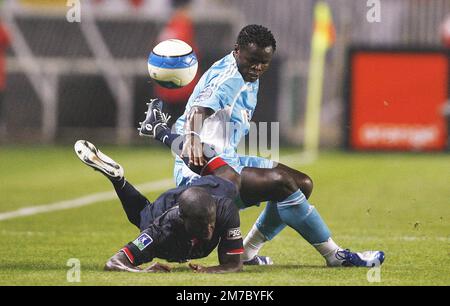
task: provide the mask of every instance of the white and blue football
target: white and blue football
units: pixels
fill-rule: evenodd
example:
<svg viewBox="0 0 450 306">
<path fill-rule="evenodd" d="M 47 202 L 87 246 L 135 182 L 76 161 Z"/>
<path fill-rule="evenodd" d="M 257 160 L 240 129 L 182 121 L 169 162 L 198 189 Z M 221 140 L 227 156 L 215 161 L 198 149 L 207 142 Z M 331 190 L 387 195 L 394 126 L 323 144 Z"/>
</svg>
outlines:
<svg viewBox="0 0 450 306">
<path fill-rule="evenodd" d="M 183 41 L 176 39 L 170 39 L 162 42 L 155 46 L 148 59 L 148 70 L 151 78 L 155 80 L 160 85 L 168 89 L 180 88 L 189 84 L 195 77 L 198 67 L 198 60 L 191 46 Z"/>
</svg>

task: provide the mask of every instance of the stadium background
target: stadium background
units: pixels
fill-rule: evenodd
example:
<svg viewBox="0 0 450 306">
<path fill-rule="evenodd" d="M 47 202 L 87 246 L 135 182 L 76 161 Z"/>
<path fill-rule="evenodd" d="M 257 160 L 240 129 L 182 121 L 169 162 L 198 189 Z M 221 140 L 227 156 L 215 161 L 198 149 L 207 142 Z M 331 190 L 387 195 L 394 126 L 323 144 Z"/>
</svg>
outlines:
<svg viewBox="0 0 450 306">
<path fill-rule="evenodd" d="M 6 116 L 7 133 L 2 133 L 2 141 L 13 142 L 52 143 L 71 142 L 80 132 L 94 140 L 112 143 L 128 144 L 139 142 L 134 129 L 144 108 L 144 102 L 153 96 L 153 84 L 149 81 L 145 61 L 170 13 L 169 1 L 137 1 L 141 6 L 137 8 L 128 0 L 82 2 L 82 23 L 68 23 L 65 17 L 66 1 L 38 1 L 6 1 L 3 8 L 4 21 L 10 29 L 14 41 L 7 58 L 7 86 L 4 109 Z M 303 140 L 305 104 L 313 20 L 313 0 L 283 0 L 274 2 L 269 0 L 234 0 L 212 1 L 194 1 L 193 15 L 198 46 L 201 53 L 201 72 L 232 49 L 236 34 L 244 24 L 259 23 L 268 26 L 275 34 L 279 47 L 271 69 L 262 81 L 259 106 L 254 120 L 267 122 L 280 121 L 283 139 L 298 146 Z M 385 0 L 381 2 L 382 22 L 369 23 L 366 18 L 369 8 L 366 1 L 330 0 L 336 32 L 336 40 L 328 55 L 324 84 L 321 138 L 322 144 L 335 147 L 344 142 L 343 128 L 345 114 L 344 85 L 346 69 L 346 52 L 351 45 L 380 46 L 441 47 L 439 29 L 450 9 L 449 0 L 418 1 L 414 0 Z"/>
<path fill-rule="evenodd" d="M 78 138 L 87 138 L 124 165 L 127 176 L 151 199 L 172 185 L 172 157 L 160 145 L 138 137 L 135 129 L 149 98 L 153 97 L 153 86 L 147 75 L 146 58 L 171 11 L 169 2 L 164 0 L 81 0 L 81 23 L 68 23 L 65 17 L 68 9 L 64 0 L 4 0 L 1 7 L 1 20 L 9 30 L 12 40 L 6 59 L 7 82 L 3 106 L 5 126 L 0 129 L 0 242 L 0 285 L 46 284 L 69 285 L 67 261 L 70 257 L 80 259 L 82 267 L 81 284 L 210 285 L 330 285 L 369 284 L 365 270 L 351 269 L 323 270 L 323 260 L 289 228 L 263 249 L 264 254 L 274 258 L 276 266 L 263 268 L 254 267 L 234 276 L 194 276 L 186 266 L 176 267 L 174 275 L 142 276 L 102 273 L 102 265 L 122 244 L 136 235 L 135 231 L 126 221 L 109 184 L 101 176 L 89 171 L 77 160 L 71 147 Z M 381 0 L 381 22 L 370 23 L 367 19 L 368 1 L 344 0 L 329 0 L 337 39 L 327 53 L 320 127 L 321 154 L 316 161 L 303 160 L 299 154 L 304 144 L 305 115 L 315 0 L 195 0 L 193 11 L 202 70 L 230 51 L 240 27 L 250 23 L 264 24 L 274 32 L 278 45 L 274 63 L 262 82 L 256 121 L 279 121 L 284 146 L 281 150 L 281 161 L 312 175 L 315 185 L 312 200 L 334 232 L 336 240 L 357 250 L 374 248 L 386 250 L 388 258 L 383 268 L 381 284 L 396 285 L 449 285 L 450 200 L 450 157 L 448 153 L 372 153 L 356 154 L 338 149 L 346 142 L 347 122 L 346 79 L 348 50 L 352 46 L 443 50 L 440 28 L 450 11 L 450 0 Z M 252 208 L 241 213 L 243 231 L 247 233 L 262 208 Z M 212 265 L 217 261 L 213 255 L 200 263 Z"/>
</svg>

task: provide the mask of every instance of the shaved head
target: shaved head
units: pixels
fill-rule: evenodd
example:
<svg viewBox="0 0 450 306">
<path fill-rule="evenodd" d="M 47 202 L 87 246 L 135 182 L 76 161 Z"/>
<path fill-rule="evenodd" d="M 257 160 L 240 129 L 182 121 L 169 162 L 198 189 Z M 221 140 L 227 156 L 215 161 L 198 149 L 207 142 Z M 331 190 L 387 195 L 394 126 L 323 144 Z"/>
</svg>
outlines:
<svg viewBox="0 0 450 306">
<path fill-rule="evenodd" d="M 210 240 L 215 227 L 216 215 L 216 205 L 214 199 L 204 188 L 198 187 L 192 187 L 185 190 L 178 199 L 180 212 L 180 217 L 183 219 L 187 232 L 191 234 L 196 238 L 206 240 Z"/>
<path fill-rule="evenodd" d="M 198 218 L 203 219 L 207 218 L 210 214 L 215 213 L 215 205 L 214 200 L 209 193 L 207 193 L 205 189 L 200 187 L 192 187 L 187 189 L 180 195 L 179 199 L 180 211 L 182 215 L 188 218 Z"/>
</svg>

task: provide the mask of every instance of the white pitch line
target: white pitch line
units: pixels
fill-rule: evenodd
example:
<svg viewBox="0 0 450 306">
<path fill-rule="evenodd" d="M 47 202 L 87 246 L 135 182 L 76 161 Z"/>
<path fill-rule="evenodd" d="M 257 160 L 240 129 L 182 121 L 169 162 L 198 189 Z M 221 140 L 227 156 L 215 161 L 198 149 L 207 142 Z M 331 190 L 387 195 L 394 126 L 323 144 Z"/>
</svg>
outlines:
<svg viewBox="0 0 450 306">
<path fill-rule="evenodd" d="M 23 208 L 13 211 L 0 214 L 0 221 L 12 219 L 39 214 L 70 209 L 91 205 L 97 203 L 115 199 L 117 198 L 116 192 L 101 192 L 70 200 L 67 200 L 45 205 L 28 207 Z M 167 189 L 174 186 L 174 183 L 172 179 L 164 179 L 166 180 L 155 181 L 142 184 L 135 186 L 140 192 L 152 192 Z"/>
<path fill-rule="evenodd" d="M 70 200 L 62 201 L 45 205 L 26 207 L 10 212 L 0 213 L 0 222 L 2 221 L 45 213 L 70 209 L 91 205 L 97 203 L 116 199 L 117 196 L 115 192 L 101 192 Z M 167 189 L 174 186 L 173 179 L 164 179 L 166 180 L 155 181 L 137 185 L 136 188 L 142 192 L 153 192 Z M 287 155 L 280 158 L 284 164 L 301 165 L 306 165 L 316 161 L 316 156 L 311 155 L 307 155 L 303 153 L 297 153 L 295 154 Z"/>
</svg>

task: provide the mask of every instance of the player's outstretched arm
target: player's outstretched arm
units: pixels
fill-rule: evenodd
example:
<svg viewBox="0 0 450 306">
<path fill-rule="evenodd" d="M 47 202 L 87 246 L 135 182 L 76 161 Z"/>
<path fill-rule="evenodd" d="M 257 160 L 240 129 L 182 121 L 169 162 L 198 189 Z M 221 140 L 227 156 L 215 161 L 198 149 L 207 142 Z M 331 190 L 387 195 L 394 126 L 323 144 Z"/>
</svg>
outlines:
<svg viewBox="0 0 450 306">
<path fill-rule="evenodd" d="M 143 264 L 151 262 L 155 258 L 155 254 L 159 239 L 158 232 L 154 227 L 149 227 L 140 234 L 138 238 L 124 246 L 121 250 L 108 260 L 104 269 L 108 271 L 143 272 L 170 272 L 170 267 L 156 262 L 146 269 L 142 269 L 139 267 Z"/>
<path fill-rule="evenodd" d="M 158 99 L 153 99 L 148 105 L 145 121 L 141 122 L 138 130 L 140 136 L 149 137 L 153 138 L 161 142 L 170 148 L 172 152 L 181 157 L 186 164 L 193 171 L 199 174 L 206 163 L 211 159 L 217 155 L 212 147 L 206 144 L 201 143 L 199 135 L 203 125 L 204 120 L 214 113 L 212 109 L 201 107 L 194 107 L 188 115 L 185 125 L 185 132 L 183 136 L 172 132 L 168 125 L 169 116 L 162 112 L 163 102 Z"/>
<path fill-rule="evenodd" d="M 188 115 L 185 125 L 185 138 L 183 147 L 181 155 L 182 159 L 184 157 L 188 158 L 188 164 L 196 166 L 202 166 L 206 165 L 207 161 L 204 156 L 203 151 L 203 144 L 202 144 L 199 136 L 202 130 L 204 121 L 214 113 L 212 109 L 204 107 L 196 106 L 191 109 Z"/>
<path fill-rule="evenodd" d="M 123 251 L 121 250 L 108 260 L 109 261 L 105 264 L 104 271 L 129 272 L 135 272 L 133 273 L 142 272 L 170 272 L 171 268 L 167 265 L 162 264 L 157 262 L 152 264 L 148 268 L 144 269 L 134 266 L 129 260 Z"/>
<path fill-rule="evenodd" d="M 136 267 L 130 263 L 130 262 L 126 256 L 123 252 L 124 251 L 119 251 L 119 252 L 109 259 L 104 268 L 105 271 L 109 271 L 128 272 L 140 272 L 143 270 L 138 267 Z"/>
</svg>

